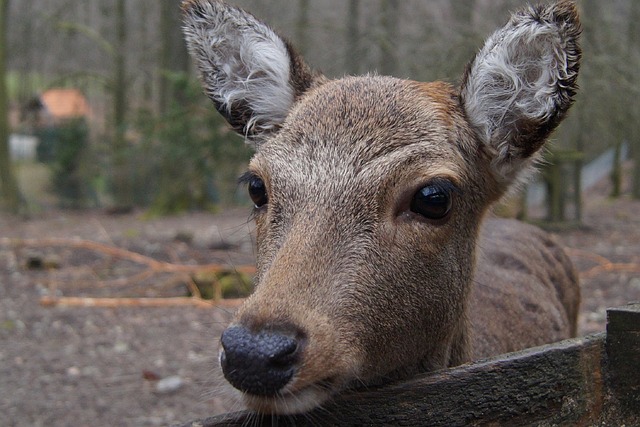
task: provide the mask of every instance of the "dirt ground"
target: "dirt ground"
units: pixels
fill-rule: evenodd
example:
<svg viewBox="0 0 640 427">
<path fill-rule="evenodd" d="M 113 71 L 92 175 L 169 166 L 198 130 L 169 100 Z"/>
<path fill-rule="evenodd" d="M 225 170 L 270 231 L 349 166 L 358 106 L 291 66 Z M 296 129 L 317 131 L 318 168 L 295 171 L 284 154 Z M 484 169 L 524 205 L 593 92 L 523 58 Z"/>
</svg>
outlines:
<svg viewBox="0 0 640 427">
<path fill-rule="evenodd" d="M 138 264 L 91 251 L 60 246 L 35 247 L 10 245 L 6 238 L 35 239 L 55 238 L 87 239 L 130 250 L 167 262 L 191 265 L 213 263 L 244 265 L 253 262 L 252 228 L 248 213 L 242 209 L 217 215 L 193 213 L 175 217 L 147 220 L 139 213 L 115 216 L 99 211 L 70 212 L 50 211 L 25 221 L 0 215 L 0 277 L 0 426 L 148 426 L 169 425 L 215 414 L 228 409 L 219 393 L 216 366 L 217 340 L 222 329 L 229 319 L 231 310 L 218 308 L 174 307 L 154 308 L 42 307 L 39 298 L 49 296 L 119 297 L 130 296 L 163 297 L 185 295 L 187 286 L 174 274 L 146 275 Z M 580 321 L 580 334 L 604 331 L 606 308 L 640 300 L 640 203 L 625 196 L 616 200 L 606 198 L 607 184 L 603 183 L 585 195 L 584 227 L 556 233 L 567 247 L 581 274 L 583 300 Z"/>
</svg>

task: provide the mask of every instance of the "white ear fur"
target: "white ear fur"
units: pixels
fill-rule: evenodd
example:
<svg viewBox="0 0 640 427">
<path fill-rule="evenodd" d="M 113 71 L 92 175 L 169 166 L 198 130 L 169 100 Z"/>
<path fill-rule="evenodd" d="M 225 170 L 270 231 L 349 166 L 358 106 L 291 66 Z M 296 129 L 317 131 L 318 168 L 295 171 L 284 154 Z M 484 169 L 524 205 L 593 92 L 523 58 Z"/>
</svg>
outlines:
<svg viewBox="0 0 640 427">
<path fill-rule="evenodd" d="M 284 121 L 294 101 L 295 93 L 290 77 L 292 60 L 287 45 L 275 32 L 248 13 L 218 1 L 206 0 L 192 0 L 184 3 L 184 32 L 187 44 L 200 72 L 206 94 L 212 99 L 218 109 L 236 130 L 248 138 L 257 137 L 272 131 Z"/>
<path fill-rule="evenodd" d="M 563 1 L 549 6 L 531 7 L 513 15 L 509 23 L 490 37 L 467 70 L 461 89 L 461 98 L 468 119 L 493 158 L 494 172 L 499 181 L 506 182 L 514 180 L 526 163 L 530 163 L 548 135 L 559 123 L 572 103 L 576 88 L 576 80 L 579 68 L 580 50 L 577 40 L 581 31 L 575 4 Z"/>
</svg>

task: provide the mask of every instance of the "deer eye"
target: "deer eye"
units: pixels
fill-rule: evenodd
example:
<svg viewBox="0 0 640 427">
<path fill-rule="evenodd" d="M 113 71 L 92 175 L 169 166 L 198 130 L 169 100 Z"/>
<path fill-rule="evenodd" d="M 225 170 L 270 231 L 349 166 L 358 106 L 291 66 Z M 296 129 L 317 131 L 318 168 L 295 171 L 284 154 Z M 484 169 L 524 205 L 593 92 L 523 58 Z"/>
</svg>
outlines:
<svg viewBox="0 0 640 427">
<path fill-rule="evenodd" d="M 419 189 L 413 196 L 410 206 L 411 211 L 430 220 L 441 220 L 448 216 L 452 207 L 452 192 L 456 189 L 454 185 L 448 181 L 444 180 L 438 180 Z"/>
<path fill-rule="evenodd" d="M 268 197 L 265 184 L 263 180 L 256 176 L 251 176 L 248 181 L 248 190 L 250 197 L 255 205 L 256 208 L 259 208 L 263 206 L 268 203 Z"/>
</svg>

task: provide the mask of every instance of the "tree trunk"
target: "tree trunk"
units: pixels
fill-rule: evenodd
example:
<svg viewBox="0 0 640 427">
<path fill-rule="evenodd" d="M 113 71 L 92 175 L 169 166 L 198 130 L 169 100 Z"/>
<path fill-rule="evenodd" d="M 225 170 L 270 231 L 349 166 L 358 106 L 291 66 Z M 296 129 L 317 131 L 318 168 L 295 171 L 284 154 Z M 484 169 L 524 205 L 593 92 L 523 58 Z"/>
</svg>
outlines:
<svg viewBox="0 0 640 427">
<path fill-rule="evenodd" d="M 115 22 L 116 32 L 116 38 L 114 55 L 113 96 L 114 135 L 113 144 L 113 163 L 112 178 L 114 201 L 118 208 L 127 208 L 133 206 L 133 197 L 129 169 L 127 159 L 126 125 L 127 103 L 126 52 L 127 27 L 126 14 L 126 0 L 116 0 Z"/>
<path fill-rule="evenodd" d="M 6 45 L 6 41 L 9 5 L 9 0 L 0 0 L 0 188 L 2 199 L 2 207 L 8 211 L 14 213 L 18 213 L 21 207 L 19 191 L 12 166 L 10 154 L 9 137 L 10 133 L 8 117 L 9 115 L 9 106 L 6 82 L 7 78 L 6 65 L 6 58 L 7 54 Z"/>
<path fill-rule="evenodd" d="M 621 156 L 622 142 L 619 140 L 617 140 L 614 145 L 613 149 L 614 151 L 612 169 L 610 175 L 611 180 L 612 184 L 612 188 L 610 193 L 610 197 L 615 198 L 620 197 L 622 190 L 622 160 Z"/>
<path fill-rule="evenodd" d="M 20 37 L 24 44 L 20 47 L 19 64 L 19 68 L 21 75 L 18 88 L 17 99 L 19 105 L 23 105 L 33 98 L 36 91 L 33 79 L 35 67 L 34 55 L 36 55 L 37 44 L 35 40 L 37 36 L 35 33 L 35 26 L 33 20 L 28 19 L 20 24 Z M 26 2 L 22 2 L 21 6 L 27 10 L 34 6 Z"/>
<path fill-rule="evenodd" d="M 152 109 L 154 70 L 157 67 L 152 67 L 154 57 L 150 42 L 153 38 L 148 17 L 151 9 L 154 5 L 150 2 L 142 1 L 140 4 L 140 13 L 142 18 L 138 24 L 140 27 L 140 34 L 142 50 L 140 54 L 140 59 L 139 66 L 142 71 L 144 81 L 143 81 L 141 94 L 144 107 L 150 110 Z"/>
<path fill-rule="evenodd" d="M 181 29 L 181 21 L 180 2 L 176 0 L 162 0 L 160 4 L 161 8 L 161 20 L 160 24 L 161 28 L 162 45 L 160 53 L 160 60 L 161 76 L 159 88 L 160 95 L 159 100 L 159 109 L 161 114 L 167 112 L 172 100 L 176 100 L 182 103 L 186 102 L 183 93 L 175 89 L 171 79 L 171 73 L 180 72 L 188 73 L 190 63 L 190 58 L 183 37 Z"/>
<path fill-rule="evenodd" d="M 633 101 L 628 104 L 628 111 L 629 117 L 627 123 L 630 128 L 629 137 L 629 145 L 634 163 L 632 170 L 632 197 L 635 199 L 640 199 L 640 127 L 637 122 L 640 111 L 637 102 Z M 629 18 L 629 24 L 628 59 L 633 62 L 632 71 L 629 75 L 630 81 L 637 91 L 638 86 L 638 79 L 637 70 L 640 60 L 640 25 L 637 24 L 640 17 L 640 3 L 636 0 L 631 0 L 631 11 Z"/>
</svg>

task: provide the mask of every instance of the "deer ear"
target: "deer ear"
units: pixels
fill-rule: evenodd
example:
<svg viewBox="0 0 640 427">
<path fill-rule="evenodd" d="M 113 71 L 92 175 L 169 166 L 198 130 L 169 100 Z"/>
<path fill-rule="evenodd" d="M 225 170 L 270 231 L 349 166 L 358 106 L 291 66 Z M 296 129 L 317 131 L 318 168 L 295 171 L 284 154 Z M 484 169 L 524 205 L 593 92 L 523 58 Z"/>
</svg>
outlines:
<svg viewBox="0 0 640 427">
<path fill-rule="evenodd" d="M 576 82 L 581 54 L 578 40 L 581 30 L 577 11 L 574 2 L 562 1 L 555 4 L 528 8 L 514 14 L 508 24 L 494 33 L 469 65 L 461 86 L 461 100 L 468 119 L 492 157 L 495 175 L 499 182 L 507 184 L 517 178 L 518 172 L 531 162 L 551 132 L 556 128 L 572 104 L 577 87 Z"/>
<path fill-rule="evenodd" d="M 214 103 L 217 109 L 236 131 L 252 142 L 258 143 L 279 128 L 296 99 L 312 86 L 319 77 L 314 74 L 287 42 L 266 25 L 245 11 L 215 0 L 185 0 L 182 5 L 184 20 L 183 30 L 189 50 L 199 70 L 205 92 Z"/>
</svg>

